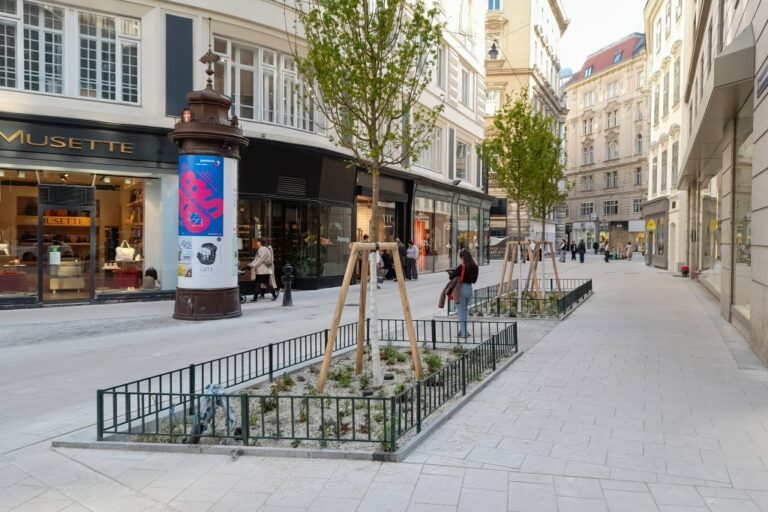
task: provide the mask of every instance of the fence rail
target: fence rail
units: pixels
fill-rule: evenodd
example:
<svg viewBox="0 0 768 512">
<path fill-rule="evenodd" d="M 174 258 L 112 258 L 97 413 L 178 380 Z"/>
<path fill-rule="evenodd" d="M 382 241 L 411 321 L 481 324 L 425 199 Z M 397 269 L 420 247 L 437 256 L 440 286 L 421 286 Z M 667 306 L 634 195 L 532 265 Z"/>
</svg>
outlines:
<svg viewBox="0 0 768 512">
<path fill-rule="evenodd" d="M 557 291 L 557 281 L 553 279 L 539 279 L 537 283 L 540 290 L 544 290 L 547 294 L 542 298 L 525 282 L 527 289 L 520 290 L 519 280 L 513 280 L 510 284 L 504 283 L 503 293 L 500 294 L 498 284 L 474 290 L 468 310 L 470 316 L 483 317 L 560 318 L 577 305 L 592 292 L 592 279 L 560 279 L 561 290 Z M 449 301 L 447 314 L 452 315 L 456 313 L 456 304 Z"/>
<path fill-rule="evenodd" d="M 460 340 L 465 352 L 457 359 L 393 397 L 353 397 L 260 395 L 225 393 L 213 394 L 205 388 L 213 383 L 225 388 L 275 377 L 305 363 L 321 361 L 329 331 L 322 331 L 196 364 L 187 367 L 97 391 L 97 438 L 102 441 L 105 435 L 121 435 L 172 442 L 198 442 L 202 437 L 248 443 L 260 439 L 303 441 L 379 442 L 387 449 L 394 450 L 398 439 L 414 428 L 420 432 L 422 421 L 459 392 L 466 393 L 467 383 L 479 379 L 488 368 L 495 368 L 496 361 L 518 351 L 517 323 L 508 321 L 468 321 L 469 338 Z M 450 320 L 417 320 L 415 326 L 419 343 L 435 347 L 446 344 L 459 345 L 458 322 Z M 379 325 L 382 342 L 407 342 L 404 320 L 381 319 Z M 357 342 L 357 322 L 340 326 L 334 351 L 338 353 L 353 348 Z M 203 423 L 200 414 L 210 414 Z"/>
</svg>

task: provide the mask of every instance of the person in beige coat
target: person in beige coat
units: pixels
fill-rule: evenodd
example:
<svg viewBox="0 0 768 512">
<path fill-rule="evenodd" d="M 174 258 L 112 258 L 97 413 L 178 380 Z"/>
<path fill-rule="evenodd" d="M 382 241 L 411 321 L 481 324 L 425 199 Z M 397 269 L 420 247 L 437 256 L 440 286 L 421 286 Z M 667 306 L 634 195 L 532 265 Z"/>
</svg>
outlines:
<svg viewBox="0 0 768 512">
<path fill-rule="evenodd" d="M 274 258 L 272 251 L 267 242 L 264 238 L 259 238 L 256 242 L 256 254 L 254 260 L 247 265 L 252 269 L 252 274 L 255 278 L 256 284 L 255 292 L 252 301 L 256 303 L 258 294 L 261 292 L 262 287 L 272 294 L 272 300 L 276 300 L 278 295 L 270 279 L 273 276 Z"/>
</svg>

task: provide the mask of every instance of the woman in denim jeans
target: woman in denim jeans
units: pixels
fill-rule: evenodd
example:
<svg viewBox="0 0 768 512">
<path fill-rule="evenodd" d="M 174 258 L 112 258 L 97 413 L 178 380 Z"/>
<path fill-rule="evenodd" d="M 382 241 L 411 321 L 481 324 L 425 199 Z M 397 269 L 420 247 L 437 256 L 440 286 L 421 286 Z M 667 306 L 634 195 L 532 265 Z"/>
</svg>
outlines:
<svg viewBox="0 0 768 512">
<path fill-rule="evenodd" d="M 459 337 L 464 338 L 468 337 L 467 321 L 468 309 L 469 304 L 473 296 L 472 284 L 476 283 L 478 276 L 478 268 L 470 252 L 463 248 L 459 255 L 462 263 L 455 269 L 449 272 L 451 280 L 457 277 L 461 277 L 461 301 L 456 303 L 459 322 Z"/>
</svg>

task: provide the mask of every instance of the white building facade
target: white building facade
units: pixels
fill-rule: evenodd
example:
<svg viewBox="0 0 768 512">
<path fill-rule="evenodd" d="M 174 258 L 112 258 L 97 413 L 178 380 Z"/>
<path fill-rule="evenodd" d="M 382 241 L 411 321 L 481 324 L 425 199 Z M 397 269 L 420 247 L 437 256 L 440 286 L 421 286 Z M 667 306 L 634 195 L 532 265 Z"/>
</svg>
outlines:
<svg viewBox="0 0 768 512">
<path fill-rule="evenodd" d="M 239 185 L 238 252 L 242 263 L 252 258 L 255 237 L 271 238 L 278 270 L 287 261 L 296 268 L 298 288 L 313 288 L 340 284 L 351 240 L 361 239 L 370 218 L 371 179 L 367 174 L 347 167 L 345 152 L 330 142 L 319 110 L 306 104 L 291 56 L 291 11 L 268 0 L 232 0 L 215 4 L 215 11 L 193 2 L 71 0 L 67 2 L 8 0 L 0 2 L 0 263 L 15 270 L 0 277 L 0 302 L 11 306 L 71 300 L 91 302 L 172 294 L 176 286 L 179 256 L 176 238 L 178 215 L 178 176 L 176 150 L 166 137 L 186 105 L 186 92 L 205 87 L 204 67 L 197 60 L 211 46 L 223 59 L 216 67 L 215 88 L 233 97 L 233 108 L 250 143 L 241 156 Z M 422 98 L 424 105 L 446 102 L 430 147 L 411 169 L 386 169 L 381 180 L 382 241 L 397 237 L 420 242 L 422 271 L 435 271 L 454 265 L 460 247 L 470 248 L 482 261 L 490 198 L 481 192 L 486 183 L 474 149 L 484 131 L 484 14 L 469 1 L 444 1 L 440 4 L 446 27 L 434 79 Z M 149 292 L 141 290 L 141 278 L 150 267 L 157 272 L 162 289 Z M 64 262 L 53 272 L 50 253 L 57 251 Z"/>
</svg>

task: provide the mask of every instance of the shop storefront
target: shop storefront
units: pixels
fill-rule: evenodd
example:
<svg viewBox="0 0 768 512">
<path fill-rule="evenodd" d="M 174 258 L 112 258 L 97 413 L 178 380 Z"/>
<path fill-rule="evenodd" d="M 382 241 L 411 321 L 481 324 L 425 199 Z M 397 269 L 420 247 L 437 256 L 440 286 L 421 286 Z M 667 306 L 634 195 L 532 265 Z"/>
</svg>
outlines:
<svg viewBox="0 0 768 512">
<path fill-rule="evenodd" d="M 668 220 L 669 200 L 666 198 L 659 198 L 648 202 L 643 205 L 643 211 L 645 222 L 645 256 L 646 264 L 657 268 L 666 269 L 668 266 L 667 251 L 666 251 L 668 236 Z"/>
<path fill-rule="evenodd" d="M 100 301 L 171 294 L 175 286 L 176 265 L 166 246 L 167 235 L 175 233 L 177 211 L 175 203 L 168 205 L 162 200 L 177 189 L 176 152 L 163 130 L 153 130 L 25 116 L 6 116 L 0 119 L 0 304 Z M 157 287 L 145 289 L 143 279 L 149 268 L 157 275 Z"/>
</svg>

